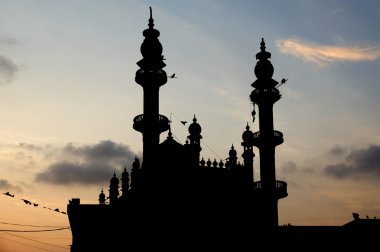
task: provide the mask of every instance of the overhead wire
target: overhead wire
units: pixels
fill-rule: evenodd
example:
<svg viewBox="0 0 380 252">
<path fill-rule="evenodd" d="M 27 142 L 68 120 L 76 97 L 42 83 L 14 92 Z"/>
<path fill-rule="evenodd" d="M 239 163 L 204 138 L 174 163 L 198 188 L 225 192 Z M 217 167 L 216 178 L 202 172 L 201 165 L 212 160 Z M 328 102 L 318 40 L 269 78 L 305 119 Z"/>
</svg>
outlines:
<svg viewBox="0 0 380 252">
<path fill-rule="evenodd" d="M 26 246 L 30 248 L 30 247 L 38 249 L 45 251 L 56 252 L 53 250 L 47 249 L 35 246 L 34 245 L 28 244 L 21 242 L 17 241 L 1 236 L 0 238 L 3 239 L 19 244 Z"/>
<path fill-rule="evenodd" d="M 3 231 L 3 233 L 5 233 L 9 235 L 21 238 L 27 240 L 42 244 L 46 245 L 60 248 L 67 249 L 67 247 L 65 247 L 58 245 L 53 244 L 41 241 L 36 240 L 26 237 L 19 235 L 14 234 Z"/>
</svg>

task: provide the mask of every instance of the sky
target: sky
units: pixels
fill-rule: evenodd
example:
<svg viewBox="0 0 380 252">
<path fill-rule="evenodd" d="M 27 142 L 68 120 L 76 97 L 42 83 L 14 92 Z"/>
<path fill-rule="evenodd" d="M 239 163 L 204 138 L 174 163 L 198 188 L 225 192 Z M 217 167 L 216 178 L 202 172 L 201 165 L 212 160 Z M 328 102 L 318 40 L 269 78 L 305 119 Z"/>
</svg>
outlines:
<svg viewBox="0 0 380 252">
<path fill-rule="evenodd" d="M 380 34 L 377 27 L 380 22 L 380 2 L 373 0 L 354 1 L 334 0 L 243 1 L 205 0 L 180 1 L 100 0 L 55 1 L 33 0 L 0 0 L 0 192 L 10 192 L 14 198 L 0 193 L 0 251 L 69 251 L 72 235 L 68 229 L 40 232 L 13 232 L 4 230 L 35 230 L 58 229 L 69 226 L 65 208 L 71 198 L 81 198 L 81 203 L 96 205 L 101 188 L 107 191 L 114 170 L 119 177 L 125 166 L 130 171 L 133 158 L 142 156 L 142 135 L 132 129 L 133 118 L 143 112 L 142 88 L 134 82 L 137 63 L 142 57 L 139 50 L 143 39 L 142 32 L 147 26 L 151 5 L 156 27 L 159 31 L 168 75 L 175 73 L 178 78 L 170 79 L 160 90 L 160 113 L 172 119 L 172 130 L 176 140 L 184 144 L 188 133 L 181 120 L 191 121 L 195 114 L 202 129 L 201 156 L 207 159 L 225 159 L 232 144 L 242 155 L 241 138 L 247 122 L 253 131 L 258 131 L 258 120 L 252 123 L 249 95 L 253 89 L 250 85 L 254 80 L 255 55 L 259 50 L 261 38 L 265 40 L 275 70 L 273 78 L 278 81 L 284 78 L 289 81 L 279 87 L 282 97 L 274 106 L 274 127 L 284 133 L 284 143 L 276 148 L 276 179 L 287 181 L 289 197 L 279 201 L 279 223 L 297 225 L 342 225 L 352 220 L 352 212 L 358 212 L 362 218 L 380 216 L 380 112 Z M 254 172 L 256 181 L 260 178 L 258 149 L 255 149 Z M 39 205 L 25 204 L 24 199 Z"/>
</svg>

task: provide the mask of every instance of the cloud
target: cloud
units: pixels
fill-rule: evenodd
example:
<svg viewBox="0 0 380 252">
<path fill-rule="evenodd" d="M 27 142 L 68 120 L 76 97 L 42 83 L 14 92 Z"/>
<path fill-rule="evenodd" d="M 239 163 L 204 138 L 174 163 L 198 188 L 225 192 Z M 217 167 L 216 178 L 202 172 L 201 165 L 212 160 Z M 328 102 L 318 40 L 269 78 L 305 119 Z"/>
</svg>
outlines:
<svg viewBox="0 0 380 252">
<path fill-rule="evenodd" d="M 373 178 L 380 178 L 380 145 L 370 145 L 367 149 L 353 150 L 346 156 L 345 161 L 334 165 L 329 165 L 325 167 L 325 173 L 333 177 L 338 179 L 347 178 L 354 178 L 362 176 L 370 176 Z"/>
<path fill-rule="evenodd" d="M 77 163 L 66 161 L 52 163 L 45 172 L 40 173 L 36 175 L 36 182 L 43 182 L 51 184 L 67 185 L 72 184 L 83 184 L 87 185 L 92 184 L 98 184 L 103 183 L 111 178 L 112 174 L 116 168 L 105 163 Z M 121 169 L 117 166 L 117 170 Z"/>
<path fill-rule="evenodd" d="M 347 148 L 340 146 L 336 145 L 336 146 L 332 148 L 332 149 L 328 151 L 328 155 L 329 154 L 333 156 L 341 156 L 346 154 L 348 150 Z"/>
<path fill-rule="evenodd" d="M 23 190 L 18 186 L 16 186 L 9 183 L 8 180 L 2 179 L 0 179 L 0 189 L 3 190 L 8 190 L 12 192 L 20 192 Z"/>
<path fill-rule="evenodd" d="M 298 169 L 296 163 L 292 161 L 287 161 L 289 162 L 284 163 L 282 167 L 282 171 L 287 174 L 293 173 L 297 171 Z"/>
<path fill-rule="evenodd" d="M 35 178 L 35 182 L 42 182 L 52 184 L 64 185 L 77 184 L 89 185 L 92 184 L 96 185 L 108 181 L 111 177 L 114 171 L 120 171 L 125 166 L 130 169 L 135 156 L 135 154 L 130 150 L 129 146 L 108 140 L 105 140 L 93 145 L 78 146 L 71 143 L 66 145 L 62 150 L 63 158 L 49 165 L 46 170 L 37 174 Z"/>
<path fill-rule="evenodd" d="M 7 84 L 13 81 L 13 80 L 18 69 L 17 65 L 10 59 L 4 56 L 1 56 L 0 54 L 0 86 Z"/>
<path fill-rule="evenodd" d="M 312 63 L 321 66 L 326 66 L 332 63 L 336 62 L 359 61 L 374 61 L 380 58 L 380 45 L 373 45 L 363 44 L 347 46 L 323 45 L 318 44 L 314 43 L 309 43 L 301 41 L 297 39 L 282 39 L 276 41 L 276 45 L 282 53 L 292 55 L 296 57 L 301 58 L 306 62 Z"/>
</svg>

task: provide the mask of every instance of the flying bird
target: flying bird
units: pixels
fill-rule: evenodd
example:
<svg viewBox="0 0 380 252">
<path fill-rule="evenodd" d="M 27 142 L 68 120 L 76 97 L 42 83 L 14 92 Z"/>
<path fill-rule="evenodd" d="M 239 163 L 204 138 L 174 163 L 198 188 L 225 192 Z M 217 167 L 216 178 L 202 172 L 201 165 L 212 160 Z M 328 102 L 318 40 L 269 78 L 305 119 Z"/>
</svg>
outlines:
<svg viewBox="0 0 380 252">
<path fill-rule="evenodd" d="M 168 78 L 177 78 L 175 75 L 175 73 L 174 73 Z"/>
<path fill-rule="evenodd" d="M 57 208 L 53 211 L 60 212 L 58 208 Z"/>
<path fill-rule="evenodd" d="M 14 193 L 13 195 L 8 192 L 4 193 L 3 194 L 10 197 L 14 197 Z"/>
<path fill-rule="evenodd" d="M 20 199 L 23 200 L 25 204 L 33 205 L 32 204 L 29 200 L 24 199 Z"/>
<path fill-rule="evenodd" d="M 184 126 L 187 122 L 188 121 L 181 121 L 181 122 Z"/>
<path fill-rule="evenodd" d="M 33 203 L 33 206 L 36 207 L 40 204 Z"/>
</svg>

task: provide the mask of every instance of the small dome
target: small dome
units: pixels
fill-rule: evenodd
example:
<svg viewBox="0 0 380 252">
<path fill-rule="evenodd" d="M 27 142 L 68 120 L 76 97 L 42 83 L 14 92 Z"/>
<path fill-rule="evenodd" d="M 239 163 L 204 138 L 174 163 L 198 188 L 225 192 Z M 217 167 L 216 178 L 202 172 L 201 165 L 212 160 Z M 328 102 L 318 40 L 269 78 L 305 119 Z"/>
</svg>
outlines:
<svg viewBox="0 0 380 252">
<path fill-rule="evenodd" d="M 251 130 L 250 132 L 250 128 L 248 124 L 247 122 L 246 131 L 243 132 L 242 137 L 243 141 L 245 145 L 254 145 L 252 144 L 254 140 L 254 134 Z"/>
<path fill-rule="evenodd" d="M 103 189 L 102 189 L 100 194 L 99 195 L 99 199 L 105 199 L 105 195 L 103 191 Z"/>
<path fill-rule="evenodd" d="M 202 130 L 200 125 L 197 122 L 197 120 L 194 114 L 193 123 L 189 126 L 188 130 L 191 135 L 200 135 L 201 131 Z"/>
<path fill-rule="evenodd" d="M 116 176 L 115 171 L 114 174 L 110 181 L 110 184 L 113 185 L 118 185 L 119 183 L 119 181 L 117 177 Z"/>
<path fill-rule="evenodd" d="M 232 144 L 230 151 L 229 152 L 229 156 L 232 157 L 236 157 L 237 155 L 237 154 L 236 150 L 235 150 L 233 145 Z"/>
<path fill-rule="evenodd" d="M 102 188 L 100 195 L 99 193 L 99 203 L 101 204 L 105 204 L 106 198 L 105 194 L 104 193 Z"/>
</svg>

